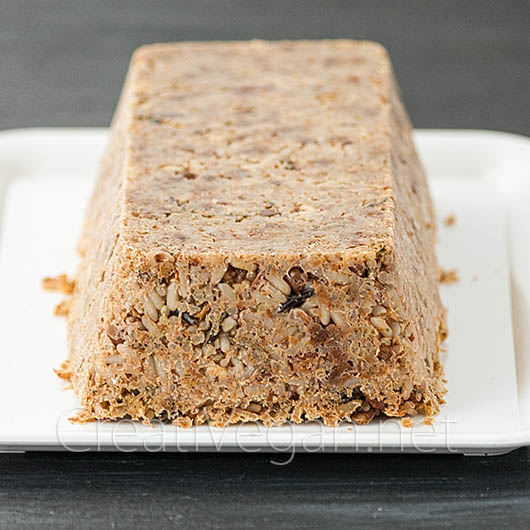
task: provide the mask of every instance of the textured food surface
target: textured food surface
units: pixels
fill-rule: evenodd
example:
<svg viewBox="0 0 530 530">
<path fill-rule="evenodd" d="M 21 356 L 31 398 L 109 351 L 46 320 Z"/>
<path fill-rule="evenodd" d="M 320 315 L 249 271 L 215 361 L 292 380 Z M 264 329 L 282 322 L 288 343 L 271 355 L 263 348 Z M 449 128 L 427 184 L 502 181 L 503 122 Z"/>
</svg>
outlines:
<svg viewBox="0 0 530 530">
<path fill-rule="evenodd" d="M 412 143 L 410 123 L 401 104 L 386 51 L 374 42 L 337 41 L 186 43 L 145 46 L 135 52 L 113 124 L 111 138 L 88 211 L 80 245 L 81 259 L 68 317 L 69 373 L 89 418 L 132 418 L 147 421 L 157 416 L 187 427 L 210 420 L 214 425 L 259 420 L 268 424 L 319 419 L 331 425 L 343 420 L 365 423 L 377 415 L 436 414 L 444 392 L 438 348 L 445 335 L 445 314 L 438 295 L 438 268 L 434 251 L 433 210 L 425 177 Z"/>
</svg>

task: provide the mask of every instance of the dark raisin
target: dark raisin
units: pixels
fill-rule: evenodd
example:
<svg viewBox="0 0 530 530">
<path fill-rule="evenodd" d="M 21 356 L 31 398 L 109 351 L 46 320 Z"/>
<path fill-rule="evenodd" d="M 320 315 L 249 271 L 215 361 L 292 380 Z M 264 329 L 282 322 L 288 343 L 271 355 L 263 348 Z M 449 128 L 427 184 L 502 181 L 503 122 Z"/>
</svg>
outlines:
<svg viewBox="0 0 530 530">
<path fill-rule="evenodd" d="M 224 283 L 233 284 L 240 283 L 246 278 L 247 272 L 246 270 L 234 267 L 232 265 L 228 265 L 228 268 L 224 275 L 222 280 Z"/>
<path fill-rule="evenodd" d="M 365 401 L 361 404 L 360 409 L 361 411 L 366 412 L 370 411 L 371 407 L 369 403 Z"/>
<path fill-rule="evenodd" d="M 294 267 L 289 270 L 287 275 L 285 279 L 295 293 L 302 292 L 307 282 L 307 276 L 301 268 L 297 267 Z"/>
<path fill-rule="evenodd" d="M 393 352 L 391 347 L 386 345 L 381 345 L 379 354 L 379 358 L 384 361 L 388 361 L 392 356 Z"/>
<path fill-rule="evenodd" d="M 107 335 L 114 345 L 120 344 L 124 342 L 124 341 L 121 337 L 119 331 L 114 324 L 109 324 L 107 328 Z"/>
<path fill-rule="evenodd" d="M 418 403 L 420 403 L 423 399 L 423 393 L 420 391 L 413 391 L 411 394 L 409 399 Z"/>
</svg>

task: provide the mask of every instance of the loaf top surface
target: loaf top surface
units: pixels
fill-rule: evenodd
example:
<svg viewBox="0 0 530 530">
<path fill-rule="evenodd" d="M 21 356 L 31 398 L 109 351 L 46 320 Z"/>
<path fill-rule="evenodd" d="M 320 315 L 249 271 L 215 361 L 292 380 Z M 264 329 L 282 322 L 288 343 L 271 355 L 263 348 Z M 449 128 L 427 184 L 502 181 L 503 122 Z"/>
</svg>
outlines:
<svg viewBox="0 0 530 530">
<path fill-rule="evenodd" d="M 127 117 L 122 139 L 127 148 L 121 212 L 123 224 L 121 234 L 131 247 L 145 253 L 160 250 L 173 254 L 237 254 L 242 255 L 316 253 L 320 254 L 355 253 L 388 245 L 392 240 L 393 220 L 391 112 L 390 93 L 395 83 L 386 50 L 374 42 L 340 41 L 247 42 L 158 44 L 141 47 L 133 56 L 120 107 Z"/>
</svg>

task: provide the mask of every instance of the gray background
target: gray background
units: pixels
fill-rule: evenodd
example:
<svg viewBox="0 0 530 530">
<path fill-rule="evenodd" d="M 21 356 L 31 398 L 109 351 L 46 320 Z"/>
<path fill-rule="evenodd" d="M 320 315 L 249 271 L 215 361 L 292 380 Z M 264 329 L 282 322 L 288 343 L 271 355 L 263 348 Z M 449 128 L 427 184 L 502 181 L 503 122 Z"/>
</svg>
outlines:
<svg viewBox="0 0 530 530">
<path fill-rule="evenodd" d="M 85 0 L 56 1 L 0 0 L 0 128 L 67 125 L 108 125 L 117 100 L 130 55 L 135 47 L 148 42 L 192 39 L 303 38 L 348 37 L 380 41 L 389 49 L 407 106 L 415 126 L 495 129 L 528 135 L 530 131 L 528 112 L 530 78 L 529 57 L 530 3 L 524 0 L 439 0 L 305 1 L 253 0 L 249 1 L 199 0 L 185 2 Z"/>
<path fill-rule="evenodd" d="M 417 127 L 456 127 L 496 129 L 528 135 L 529 54 L 530 3 L 526 1 L 326 1 L 226 1 L 153 2 L 0 0 L 0 128 L 70 125 L 106 125 L 110 120 L 131 52 L 138 45 L 153 41 L 209 39 L 354 37 L 382 41 L 390 51 L 410 114 Z M 216 528 L 398 528 L 528 528 L 530 524 L 530 453 L 526 448 L 500 458 L 412 455 L 297 455 L 289 466 L 273 466 L 268 455 L 164 454 L 52 454 L 0 455 L 0 528 L 180 527 L 193 529 Z"/>
</svg>

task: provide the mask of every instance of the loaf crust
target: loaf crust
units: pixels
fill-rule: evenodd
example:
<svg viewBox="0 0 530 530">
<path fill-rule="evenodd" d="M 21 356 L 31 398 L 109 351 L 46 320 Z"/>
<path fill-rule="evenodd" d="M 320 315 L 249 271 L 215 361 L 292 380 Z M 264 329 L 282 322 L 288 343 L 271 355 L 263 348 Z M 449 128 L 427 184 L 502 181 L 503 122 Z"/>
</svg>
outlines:
<svg viewBox="0 0 530 530">
<path fill-rule="evenodd" d="M 445 312 L 438 295 L 438 269 L 434 248 L 434 215 L 426 180 L 411 139 L 411 127 L 400 100 L 387 54 L 378 43 L 343 41 L 184 43 L 146 46 L 135 51 L 112 126 L 111 137 L 88 211 L 79 247 L 81 257 L 68 317 L 69 374 L 89 418 L 103 419 L 131 418 L 146 421 L 161 417 L 184 427 L 208 422 L 218 426 L 256 420 L 269 424 L 320 420 L 330 426 L 344 420 L 367 424 L 375 415 L 435 414 L 445 392 L 438 350 L 445 335 Z"/>
</svg>

